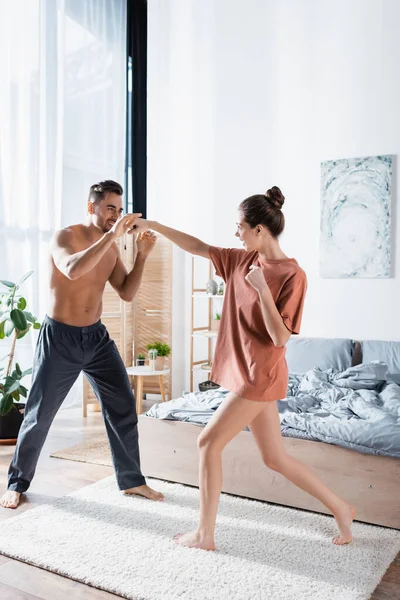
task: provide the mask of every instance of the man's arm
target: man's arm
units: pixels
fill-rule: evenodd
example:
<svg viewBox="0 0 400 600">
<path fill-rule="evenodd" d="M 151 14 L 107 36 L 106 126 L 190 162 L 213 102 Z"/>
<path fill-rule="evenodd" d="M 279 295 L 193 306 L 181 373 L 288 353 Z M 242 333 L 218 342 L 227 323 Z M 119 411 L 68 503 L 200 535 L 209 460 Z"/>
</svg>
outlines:
<svg viewBox="0 0 400 600">
<path fill-rule="evenodd" d="M 86 249 L 78 252 L 74 251 L 74 233 L 72 229 L 68 228 L 58 231 L 52 239 L 50 246 L 51 253 L 55 264 L 60 271 L 67 277 L 72 280 L 78 279 L 92 270 L 98 263 L 112 245 L 115 239 L 127 232 L 132 231 L 137 215 L 130 214 L 121 218 L 116 222 L 111 230 L 103 235 L 100 239 Z"/>
<path fill-rule="evenodd" d="M 153 230 L 161 234 L 165 237 L 184 250 L 194 255 L 197 255 L 209 259 L 209 250 L 210 246 L 198 239 L 185 233 L 163 225 L 155 221 L 152 221 L 139 218 L 136 223 L 137 230 L 141 231 L 149 229 Z"/>
<path fill-rule="evenodd" d="M 117 261 L 109 280 L 110 283 L 123 301 L 131 302 L 136 295 L 142 279 L 144 268 L 147 258 L 152 250 L 156 241 L 156 237 L 149 232 L 139 234 L 137 241 L 137 253 L 135 263 L 133 269 L 128 273 L 124 265 L 117 249 L 118 255 Z"/>
<path fill-rule="evenodd" d="M 87 249 L 79 252 L 74 252 L 74 232 L 69 228 L 56 232 L 51 243 L 51 253 L 56 267 L 67 277 L 71 280 L 75 280 L 84 275 L 94 268 L 114 242 L 115 235 L 110 232 L 103 235 L 100 239 Z"/>
</svg>

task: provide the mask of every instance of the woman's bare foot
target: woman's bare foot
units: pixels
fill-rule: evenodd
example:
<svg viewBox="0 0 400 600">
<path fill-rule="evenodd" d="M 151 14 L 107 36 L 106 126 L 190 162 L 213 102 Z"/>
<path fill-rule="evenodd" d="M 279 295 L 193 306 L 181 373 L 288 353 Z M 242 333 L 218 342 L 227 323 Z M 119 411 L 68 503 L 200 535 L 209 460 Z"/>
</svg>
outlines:
<svg viewBox="0 0 400 600">
<path fill-rule="evenodd" d="M 13 509 L 17 508 L 20 502 L 21 493 L 10 490 L 7 490 L 0 500 L 0 505 L 5 508 L 9 508 Z"/>
<path fill-rule="evenodd" d="M 154 490 L 147 485 L 139 486 L 122 491 L 126 495 L 137 495 L 142 496 L 151 500 L 158 501 L 163 501 L 164 499 L 163 494 Z"/>
<path fill-rule="evenodd" d="M 352 540 L 351 525 L 354 519 L 356 512 L 355 507 L 344 503 L 334 514 L 339 530 L 340 534 L 333 539 L 333 543 L 337 545 L 342 545 L 349 544 Z"/>
<path fill-rule="evenodd" d="M 178 534 L 174 536 L 174 540 L 176 544 L 191 548 L 204 549 L 202 550 L 215 551 L 215 544 L 213 536 L 205 536 L 200 534 L 200 533 L 196 531 L 183 534 Z"/>
</svg>

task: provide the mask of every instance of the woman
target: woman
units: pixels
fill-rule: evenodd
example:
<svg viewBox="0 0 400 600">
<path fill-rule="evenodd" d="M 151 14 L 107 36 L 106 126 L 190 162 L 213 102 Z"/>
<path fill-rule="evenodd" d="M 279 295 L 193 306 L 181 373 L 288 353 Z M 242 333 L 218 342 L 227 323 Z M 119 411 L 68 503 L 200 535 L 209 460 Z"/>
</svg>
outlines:
<svg viewBox="0 0 400 600">
<path fill-rule="evenodd" d="M 239 206 L 236 236 L 240 239 L 245 249 L 227 249 L 210 246 L 193 237 L 155 222 L 138 219 L 138 230 L 154 229 L 186 251 L 212 260 L 217 274 L 226 281 L 225 301 L 210 379 L 231 391 L 197 439 L 200 456 L 200 521 L 196 531 L 175 536 L 177 544 L 208 550 L 215 550 L 214 532 L 219 498 L 222 486 L 222 452 L 225 446 L 248 425 L 254 437 L 266 466 L 282 474 L 292 482 L 321 501 L 334 515 L 340 532 L 333 542 L 340 545 L 349 543 L 352 538 L 350 527 L 355 515 L 355 509 L 338 497 L 304 464 L 286 453 L 281 436 L 280 423 L 276 400 L 285 398 L 288 384 L 288 372 L 285 356 L 285 345 L 291 335 L 299 333 L 306 287 L 306 275 L 294 258 L 288 258 L 281 250 L 278 239 L 284 228 L 285 220 L 281 209 L 285 199 L 278 187 L 273 187 L 264 195 L 254 195 L 243 201 Z"/>
</svg>

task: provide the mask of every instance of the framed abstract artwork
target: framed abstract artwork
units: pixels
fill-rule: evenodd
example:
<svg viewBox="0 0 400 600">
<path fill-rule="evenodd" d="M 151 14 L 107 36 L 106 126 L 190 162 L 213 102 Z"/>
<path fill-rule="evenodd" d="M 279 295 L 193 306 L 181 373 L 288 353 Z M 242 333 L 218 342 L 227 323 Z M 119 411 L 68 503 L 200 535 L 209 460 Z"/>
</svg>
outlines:
<svg viewBox="0 0 400 600">
<path fill-rule="evenodd" d="M 391 202 L 392 156 L 387 155 L 332 160 L 321 162 L 321 221 L 320 254 L 320 273 L 323 278 L 387 278 L 391 276 Z"/>
</svg>

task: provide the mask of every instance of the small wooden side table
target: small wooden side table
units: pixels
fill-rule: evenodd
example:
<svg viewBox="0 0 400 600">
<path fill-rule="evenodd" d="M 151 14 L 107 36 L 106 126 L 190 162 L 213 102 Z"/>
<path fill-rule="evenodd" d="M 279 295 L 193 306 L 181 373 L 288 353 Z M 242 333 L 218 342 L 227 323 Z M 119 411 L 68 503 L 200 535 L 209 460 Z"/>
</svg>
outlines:
<svg viewBox="0 0 400 600">
<path fill-rule="evenodd" d="M 147 366 L 132 366 L 126 368 L 128 375 L 132 376 L 137 378 L 136 385 L 136 409 L 138 415 L 142 413 L 143 389 L 143 378 L 151 376 L 158 376 L 161 395 L 162 397 L 162 401 L 165 402 L 166 400 L 163 376 L 170 374 L 170 369 L 158 370 L 152 370 Z"/>
</svg>

